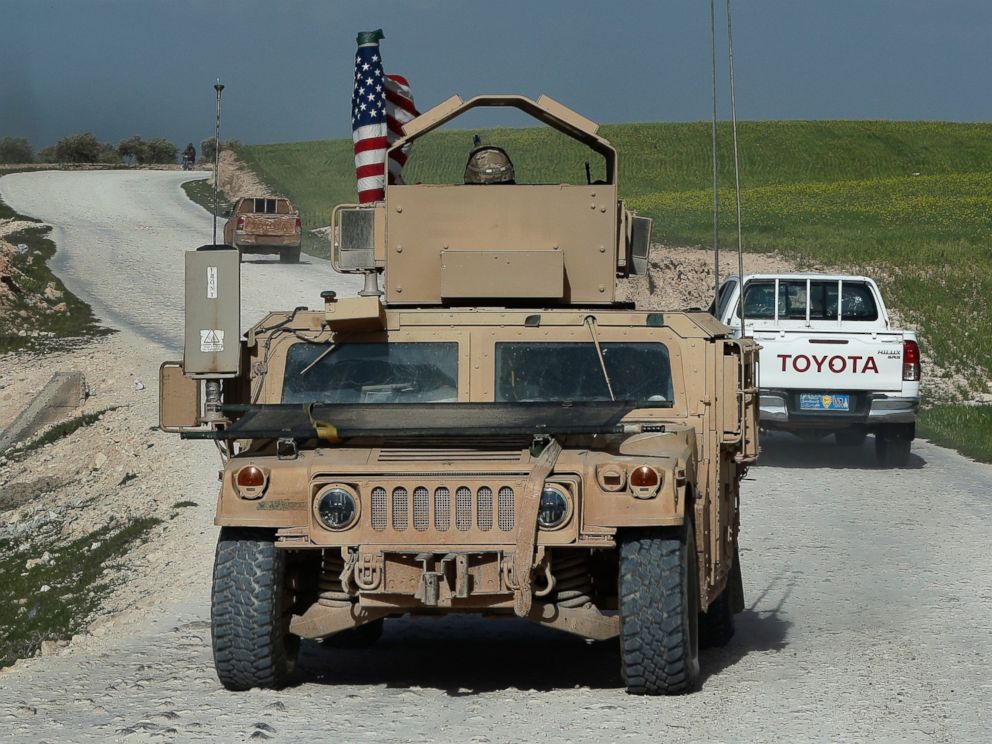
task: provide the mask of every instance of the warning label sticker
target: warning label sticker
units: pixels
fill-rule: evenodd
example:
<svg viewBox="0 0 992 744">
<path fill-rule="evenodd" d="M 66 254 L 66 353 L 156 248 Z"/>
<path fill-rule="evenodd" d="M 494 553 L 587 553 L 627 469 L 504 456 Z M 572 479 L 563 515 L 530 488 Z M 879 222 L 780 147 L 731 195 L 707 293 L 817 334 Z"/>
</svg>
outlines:
<svg viewBox="0 0 992 744">
<path fill-rule="evenodd" d="M 216 329 L 208 329 L 204 330 L 200 329 L 200 351 L 205 353 L 210 352 L 222 352 L 224 349 L 224 331 Z"/>
</svg>

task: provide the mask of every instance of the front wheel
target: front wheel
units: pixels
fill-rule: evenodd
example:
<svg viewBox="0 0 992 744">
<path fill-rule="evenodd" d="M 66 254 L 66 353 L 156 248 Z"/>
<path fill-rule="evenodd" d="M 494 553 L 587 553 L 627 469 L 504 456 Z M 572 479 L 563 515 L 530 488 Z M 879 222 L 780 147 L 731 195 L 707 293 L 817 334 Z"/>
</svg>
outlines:
<svg viewBox="0 0 992 744">
<path fill-rule="evenodd" d="M 668 695 L 690 692 L 696 686 L 699 674 L 699 594 L 694 532 L 690 523 L 681 527 L 628 530 L 621 534 L 619 575 L 621 666 L 627 690 L 631 694 Z"/>
<path fill-rule="evenodd" d="M 221 531 L 215 555 L 211 603 L 212 644 L 216 672 L 222 685 L 229 690 L 247 690 L 255 687 L 276 689 L 285 685 L 294 668 L 300 640 L 289 632 L 293 600 L 287 568 L 287 552 L 276 549 L 272 530 L 224 527 Z"/>
</svg>

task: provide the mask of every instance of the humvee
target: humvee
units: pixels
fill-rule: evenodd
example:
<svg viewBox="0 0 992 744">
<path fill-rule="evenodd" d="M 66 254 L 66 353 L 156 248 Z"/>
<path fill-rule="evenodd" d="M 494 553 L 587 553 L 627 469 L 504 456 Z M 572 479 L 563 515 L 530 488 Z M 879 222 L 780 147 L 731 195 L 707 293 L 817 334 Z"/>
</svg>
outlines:
<svg viewBox="0 0 992 744">
<path fill-rule="evenodd" d="M 240 336 L 237 251 L 208 245 L 186 254 L 187 298 L 185 359 L 161 366 L 161 428 L 217 442 L 225 459 L 215 520 L 220 529 L 213 576 L 211 621 L 216 672 L 230 690 L 282 686 L 290 679 L 301 638 L 359 645 L 376 641 L 386 618 L 464 613 L 517 617 L 593 640 L 619 639 L 621 672 L 630 693 L 669 694 L 690 691 L 698 681 L 700 643 L 726 643 L 744 601 L 737 545 L 740 481 L 757 454 L 756 346 L 704 313 L 637 309 L 617 298 L 624 278 L 646 271 L 651 223 L 627 210 L 617 194 L 617 153 L 592 122 L 551 99 L 492 94 L 463 101 L 455 96 L 407 124 L 395 150 L 476 107 L 514 107 L 583 145 L 603 164 L 603 178 L 576 184 L 390 184 L 381 203 L 337 206 L 332 215 L 332 263 L 337 271 L 365 273 L 365 289 L 354 298 L 323 292 L 323 308 L 273 311 Z"/>
</svg>

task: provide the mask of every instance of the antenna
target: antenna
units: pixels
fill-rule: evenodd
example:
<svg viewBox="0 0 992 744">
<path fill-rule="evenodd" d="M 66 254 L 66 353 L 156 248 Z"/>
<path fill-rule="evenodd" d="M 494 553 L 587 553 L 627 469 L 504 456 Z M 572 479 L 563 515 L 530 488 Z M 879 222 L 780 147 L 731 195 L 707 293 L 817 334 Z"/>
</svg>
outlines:
<svg viewBox="0 0 992 744">
<path fill-rule="evenodd" d="M 734 64 L 731 10 L 731 0 L 726 0 L 728 41 L 729 69 L 729 77 L 731 93 L 731 105 L 734 159 L 736 211 L 738 263 L 741 299 L 740 304 L 741 330 L 741 337 L 745 336 L 744 285 L 743 258 L 742 209 L 741 204 L 739 156 L 737 127 Z"/>
<path fill-rule="evenodd" d="M 217 213 L 219 210 L 219 163 L 221 112 L 221 96 L 225 86 L 221 84 L 218 77 L 214 87 L 216 94 L 215 152 L 214 161 L 214 198 L 213 219 L 213 237 L 212 244 L 217 245 Z"/>
<path fill-rule="evenodd" d="M 716 54 L 715 15 L 715 0 L 710 0 L 711 40 L 712 113 L 711 122 L 713 210 L 714 288 L 714 308 L 716 306 L 719 295 L 720 283 L 719 230 L 718 163 L 717 138 L 717 77 Z"/>
</svg>

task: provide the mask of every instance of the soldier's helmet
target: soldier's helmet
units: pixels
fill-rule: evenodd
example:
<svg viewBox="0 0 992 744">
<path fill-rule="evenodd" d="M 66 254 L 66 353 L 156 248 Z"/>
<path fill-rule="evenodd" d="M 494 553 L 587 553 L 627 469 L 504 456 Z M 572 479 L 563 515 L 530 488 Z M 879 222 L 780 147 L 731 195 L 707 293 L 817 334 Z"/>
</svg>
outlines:
<svg viewBox="0 0 992 744">
<path fill-rule="evenodd" d="M 465 169 L 464 178 L 465 184 L 487 185 L 492 184 L 515 184 L 515 177 L 513 164 L 506 152 L 502 148 L 489 145 L 474 148 L 469 155 Z"/>
</svg>

